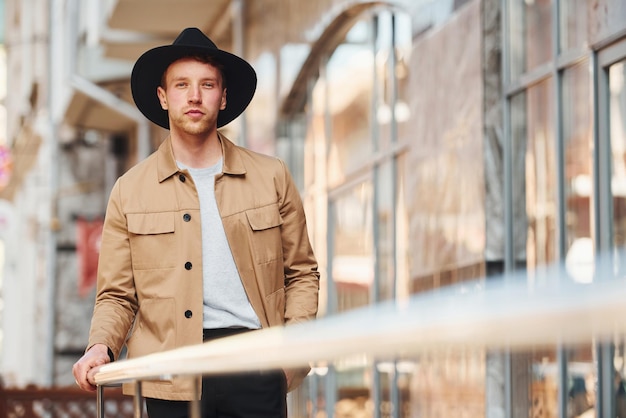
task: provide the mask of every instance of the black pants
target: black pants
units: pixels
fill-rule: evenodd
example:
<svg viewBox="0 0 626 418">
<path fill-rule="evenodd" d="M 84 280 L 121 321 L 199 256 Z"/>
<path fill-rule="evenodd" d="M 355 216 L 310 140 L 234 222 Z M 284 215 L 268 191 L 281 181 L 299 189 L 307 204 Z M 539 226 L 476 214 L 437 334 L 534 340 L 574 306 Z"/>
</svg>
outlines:
<svg viewBox="0 0 626 418">
<path fill-rule="evenodd" d="M 202 418 L 286 418 L 287 414 L 286 401 L 286 379 L 282 370 L 274 371 L 257 371 L 233 374 L 204 376 L 202 380 L 202 397 L 201 402 Z M 185 401 L 170 401 L 146 398 L 147 413 L 150 418 L 189 418 L 189 403 Z M 220 329 L 218 330 L 204 330 L 204 341 L 235 334 L 244 331 L 240 329 Z"/>
</svg>

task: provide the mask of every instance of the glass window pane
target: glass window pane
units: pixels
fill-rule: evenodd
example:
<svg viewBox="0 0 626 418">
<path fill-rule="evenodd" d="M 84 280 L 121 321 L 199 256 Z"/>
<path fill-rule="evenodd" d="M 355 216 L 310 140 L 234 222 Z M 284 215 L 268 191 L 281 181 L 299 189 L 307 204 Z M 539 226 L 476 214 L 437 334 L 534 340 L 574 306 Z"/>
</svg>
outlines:
<svg viewBox="0 0 626 418">
<path fill-rule="evenodd" d="M 398 128 L 397 137 L 392 139 L 396 142 L 407 135 L 411 136 L 412 132 L 407 132 L 411 115 L 410 104 L 410 98 L 412 91 L 409 86 L 409 74 L 410 58 L 412 47 L 412 42 L 411 21 L 410 16 L 403 14 L 396 14 L 394 18 L 395 48 L 395 68 L 394 73 L 396 81 L 396 102 L 394 108 L 394 117 Z"/>
<path fill-rule="evenodd" d="M 410 258 L 412 253 L 409 247 L 409 240 L 408 227 L 409 223 L 406 202 L 406 191 L 405 180 L 406 171 L 405 167 L 406 161 L 406 154 L 398 156 L 396 169 L 397 181 L 397 189 L 396 226 L 396 264 L 397 268 L 396 275 L 396 299 L 404 299 L 410 295 L 409 268 Z"/>
<path fill-rule="evenodd" d="M 514 79 L 538 66 L 549 62 L 553 57 L 552 44 L 552 9 L 551 0 L 535 0 L 529 1 L 509 0 L 509 11 L 508 22 L 510 34 L 510 55 L 509 60 L 511 72 L 510 77 Z"/>
<path fill-rule="evenodd" d="M 316 184 L 321 186 L 326 184 L 327 161 L 326 160 L 326 147 L 327 141 L 325 129 L 325 119 L 327 88 L 325 79 L 323 76 L 315 81 L 309 100 L 310 102 L 307 111 L 308 122 L 305 139 L 304 180 L 305 189 L 315 189 Z"/>
<path fill-rule="evenodd" d="M 626 88 L 625 84 L 626 72 L 626 59 L 609 67 L 609 84 L 610 96 L 609 101 L 610 137 L 612 161 L 611 168 L 612 172 L 611 181 L 611 187 L 613 199 L 613 239 L 617 255 L 616 263 L 617 275 L 623 277 L 626 273 L 626 153 Z"/>
<path fill-rule="evenodd" d="M 318 312 L 319 317 L 326 315 L 328 305 L 328 279 L 330 275 L 327 269 L 327 256 L 328 234 L 327 227 L 328 201 L 326 193 L 320 193 L 319 190 L 325 190 L 327 169 L 326 148 L 327 143 L 325 133 L 324 124 L 326 84 L 324 76 L 316 80 L 308 100 L 308 105 L 306 109 L 306 116 L 307 122 L 304 146 L 303 172 L 304 176 L 304 193 L 303 198 L 308 221 L 310 238 L 319 264 L 320 274 L 320 294 Z"/>
<path fill-rule="evenodd" d="M 395 207 L 394 200 L 395 195 L 394 184 L 394 164 L 391 162 L 387 162 L 378 167 L 376 171 L 376 180 L 377 184 L 376 195 L 376 225 L 377 231 L 376 244 L 377 295 L 378 301 L 393 299 L 395 295 L 395 256 L 394 211 Z"/>
<path fill-rule="evenodd" d="M 378 414 L 371 415 L 383 418 L 391 418 L 397 415 L 393 412 L 397 409 L 398 396 L 395 394 L 397 389 L 395 380 L 396 372 L 396 365 L 394 361 L 391 360 L 387 361 L 376 361 L 374 373 L 376 378 L 374 380 L 375 384 L 373 385 L 376 391 L 377 398 L 379 401 L 377 406 Z M 401 413 L 399 416 L 406 417 Z"/>
<path fill-rule="evenodd" d="M 590 22 L 589 29 L 589 38 L 592 42 L 607 39 L 607 35 L 616 34 L 626 29 L 626 2 L 623 0 L 595 0 L 588 3 L 593 6 L 589 8 L 589 18 Z"/>
<path fill-rule="evenodd" d="M 626 343 L 625 336 L 620 336 L 617 340 L 615 344 L 614 362 L 615 368 L 615 379 L 614 381 L 615 385 L 614 392 L 616 395 L 616 414 L 618 418 L 626 417 Z M 593 394 L 595 389 L 593 386 L 590 392 Z M 596 395 L 594 394 L 593 400 L 595 400 Z M 591 358 L 591 356 L 587 356 L 587 358 Z"/>
<path fill-rule="evenodd" d="M 526 92 L 513 98 L 511 105 L 512 139 L 513 143 L 513 191 L 515 255 L 518 261 L 526 260 L 526 265 L 531 272 L 539 266 L 545 266 L 555 261 L 557 256 L 556 239 L 556 221 L 557 217 L 556 192 L 556 163 L 554 131 L 554 113 L 552 96 L 553 88 L 553 79 L 549 79 L 529 88 Z M 521 208 L 525 208 L 525 213 L 520 213 Z"/>
<path fill-rule="evenodd" d="M 371 394 L 372 382 L 372 368 L 371 363 L 366 359 L 354 358 L 346 361 L 339 361 L 336 367 L 337 387 L 337 400 L 332 417 L 371 417 L 374 407 Z"/>
<path fill-rule="evenodd" d="M 558 376 L 556 362 L 556 350 L 548 348 L 514 353 L 511 361 L 511 390 L 513 395 L 512 404 L 512 418 L 540 417 L 547 418 L 558 418 Z"/>
<path fill-rule="evenodd" d="M 376 78 L 375 83 L 376 87 L 375 104 L 376 120 L 378 129 L 375 137 L 376 145 L 376 149 L 381 150 L 388 149 L 392 141 L 392 129 L 393 107 L 395 84 L 393 73 L 395 65 L 394 59 L 395 53 L 393 47 L 393 16 L 389 11 L 378 15 L 375 19 L 375 24 L 376 34 L 375 38 L 376 70 Z"/>
<path fill-rule="evenodd" d="M 398 385 L 400 389 L 401 403 L 408 417 L 426 417 L 430 418 L 449 417 L 485 417 L 485 378 L 486 374 L 485 363 L 485 353 L 481 350 L 465 349 L 467 350 L 439 350 L 435 352 L 423 354 L 413 363 L 406 361 L 398 362 Z"/>
<path fill-rule="evenodd" d="M 405 14 L 393 14 L 386 12 L 378 15 L 375 20 L 376 30 L 375 46 L 376 50 L 376 83 L 375 108 L 377 127 L 376 146 L 378 150 L 387 150 L 397 140 L 393 125 L 400 127 L 408 121 L 410 114 L 408 97 L 410 90 L 408 86 L 408 70 L 411 48 L 411 26 L 410 17 Z"/>
<path fill-rule="evenodd" d="M 567 0 L 559 2 L 560 22 L 560 47 L 561 51 L 585 48 L 587 45 L 587 38 L 588 34 L 587 29 L 588 14 L 587 9 L 589 4 L 588 0 Z"/>
<path fill-rule="evenodd" d="M 372 185 L 370 181 L 361 183 L 333 202 L 332 207 L 333 243 L 332 278 L 335 287 L 336 307 L 339 312 L 367 305 L 371 302 L 371 289 L 374 277 L 374 255 L 372 233 L 373 229 L 372 220 Z"/>
<path fill-rule="evenodd" d="M 583 346 L 573 347 L 567 350 L 568 364 L 567 362 L 568 380 L 568 395 L 567 416 L 575 418 L 592 417 L 596 416 L 594 410 L 597 398 L 596 388 L 597 384 L 597 365 L 594 356 L 593 346 L 591 344 Z M 618 413 L 618 417 L 626 416 Z M 616 352 L 616 359 L 620 354 Z"/>
<path fill-rule="evenodd" d="M 349 32 L 344 42 L 337 47 L 327 63 L 328 96 L 326 104 L 330 119 L 331 142 L 328 157 L 328 182 L 331 187 L 341 184 L 349 174 L 359 168 L 372 154 L 371 116 L 372 112 L 372 94 L 374 83 L 374 61 L 371 37 L 371 20 L 358 22 Z"/>
<path fill-rule="evenodd" d="M 527 128 L 527 96 L 525 91 L 511 98 L 510 105 L 511 135 L 512 173 L 512 219 L 514 260 L 517 267 L 526 268 L 526 243 L 527 227 L 528 223 L 526 209 L 525 180 L 525 157 L 528 139 Z"/>
<path fill-rule="evenodd" d="M 562 107 L 563 123 L 564 158 L 564 175 L 565 179 L 564 190 L 566 206 L 565 223 L 566 255 L 565 259 L 567 271 L 574 280 L 581 282 L 590 282 L 593 278 L 593 260 L 594 254 L 592 206 L 594 192 L 593 187 L 593 162 L 592 111 L 591 100 L 589 63 L 585 61 L 564 71 L 562 83 L 563 89 Z"/>
</svg>

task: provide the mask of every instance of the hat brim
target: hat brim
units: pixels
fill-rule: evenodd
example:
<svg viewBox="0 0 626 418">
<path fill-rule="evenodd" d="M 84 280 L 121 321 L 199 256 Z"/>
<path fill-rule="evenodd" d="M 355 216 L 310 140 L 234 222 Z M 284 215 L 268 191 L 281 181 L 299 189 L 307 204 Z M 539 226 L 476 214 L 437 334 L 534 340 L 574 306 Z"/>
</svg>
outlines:
<svg viewBox="0 0 626 418">
<path fill-rule="evenodd" d="M 218 49 L 198 46 L 180 45 L 173 44 L 154 48 L 146 52 L 136 61 L 131 74 L 131 90 L 133 99 L 138 109 L 151 121 L 165 129 L 169 129 L 169 120 L 167 111 L 162 109 L 157 93 L 157 88 L 161 82 L 162 75 L 171 63 L 181 58 L 200 54 L 212 56 L 224 66 L 224 71 L 227 82 L 227 104 L 225 109 L 218 112 L 217 127 L 219 128 L 229 123 L 238 117 L 249 104 L 253 97 L 256 89 L 257 81 L 256 73 L 249 63 L 236 55 Z"/>
</svg>

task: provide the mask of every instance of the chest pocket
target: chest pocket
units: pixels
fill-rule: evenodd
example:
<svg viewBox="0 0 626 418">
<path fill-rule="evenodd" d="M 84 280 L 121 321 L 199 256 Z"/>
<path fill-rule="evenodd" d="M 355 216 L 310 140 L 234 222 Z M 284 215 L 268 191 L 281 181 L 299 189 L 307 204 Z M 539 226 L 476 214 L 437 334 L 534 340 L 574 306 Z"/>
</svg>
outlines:
<svg viewBox="0 0 626 418">
<path fill-rule="evenodd" d="M 142 270 L 171 268 L 175 266 L 177 248 L 175 234 L 175 212 L 160 212 L 158 213 L 127 214 L 127 222 L 133 267 L 136 270 Z"/>
<path fill-rule="evenodd" d="M 255 260 L 260 263 L 265 263 L 277 259 L 282 260 L 282 253 L 281 226 L 283 221 L 278 209 L 278 204 L 274 204 L 263 207 L 252 209 L 246 211 L 246 217 L 251 230 L 253 248 Z"/>
</svg>

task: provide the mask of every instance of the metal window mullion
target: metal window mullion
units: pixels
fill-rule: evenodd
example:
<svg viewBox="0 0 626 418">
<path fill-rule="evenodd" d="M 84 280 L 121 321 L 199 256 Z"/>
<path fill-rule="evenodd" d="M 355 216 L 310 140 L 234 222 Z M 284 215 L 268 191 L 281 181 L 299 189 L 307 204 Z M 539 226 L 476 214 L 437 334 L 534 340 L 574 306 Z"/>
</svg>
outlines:
<svg viewBox="0 0 626 418">
<path fill-rule="evenodd" d="M 370 368 L 370 372 L 372 373 L 372 384 L 373 388 L 372 393 L 372 399 L 374 407 L 373 418 L 381 418 L 382 394 L 381 395 L 382 390 L 380 373 L 378 366 L 378 360 L 374 360 Z"/>
<path fill-rule="evenodd" d="M 502 132 L 503 144 L 503 183 L 504 200 L 503 204 L 504 218 L 504 270 L 506 274 L 514 270 L 513 239 L 513 218 L 512 213 L 513 209 L 512 194 L 512 168 L 511 119 L 510 112 L 511 108 L 510 99 L 506 93 L 502 95 L 502 104 L 503 126 Z M 502 50 L 501 69 L 502 89 L 504 93 L 510 83 L 510 47 L 509 0 L 500 0 L 501 18 L 501 28 Z M 512 418 L 512 360 L 510 350 L 505 350 L 504 355 L 504 410 L 506 418 Z"/>
<path fill-rule="evenodd" d="M 397 241 L 398 237 L 397 228 L 397 212 L 399 195 L 398 186 L 397 160 L 398 156 L 394 154 L 390 162 L 391 166 L 391 182 L 390 186 L 392 191 L 391 214 L 391 257 L 393 265 L 393 282 L 391 285 L 391 298 L 395 301 L 397 297 L 397 284 L 398 266 Z M 399 143 L 396 107 L 399 99 L 397 73 L 397 62 L 396 49 L 397 45 L 396 28 L 396 15 L 392 13 L 391 18 L 391 51 L 390 63 L 391 69 L 390 73 L 391 77 L 391 123 L 391 145 Z M 397 359 L 394 359 L 393 377 L 390 383 L 390 401 L 393 406 L 392 411 L 392 418 L 400 418 L 401 414 L 401 401 L 399 392 L 398 381 Z"/>
<path fill-rule="evenodd" d="M 514 270 L 513 227 L 512 177 L 512 161 L 511 114 L 510 116 L 511 108 L 510 97 L 505 93 L 502 100 L 503 124 L 503 160 L 504 182 L 503 186 L 504 194 L 504 219 L 505 227 L 504 260 L 505 272 L 510 273 Z M 504 91 L 510 80 L 509 57 L 510 53 L 510 42 L 508 18 L 508 0 L 501 0 L 501 19 L 503 45 L 502 62 L 502 76 Z M 508 415 L 510 418 L 510 410 Z"/>
<path fill-rule="evenodd" d="M 373 197 L 371 202 L 373 219 L 372 220 L 372 234 L 373 244 L 371 250 L 374 257 L 373 264 L 374 276 L 373 285 L 371 291 L 371 300 L 369 304 L 375 304 L 380 302 L 381 296 L 380 288 L 381 284 L 380 263 L 381 256 L 380 251 L 380 246 L 374 244 L 380 242 L 380 225 L 378 221 L 380 192 L 379 192 L 380 166 L 376 165 L 373 169 L 372 178 Z"/>
<path fill-rule="evenodd" d="M 567 250 L 566 223 L 565 218 L 566 210 L 564 166 L 565 140 L 563 126 L 563 77 L 564 71 L 558 68 L 558 57 L 560 56 L 561 20 L 560 0 L 552 0 L 552 28 L 553 66 L 552 75 L 554 82 L 553 102 L 555 106 L 555 112 L 554 137 L 556 141 L 556 151 L 557 219 L 557 257 L 559 266 L 563 266 L 564 261 Z M 557 395 L 558 415 L 563 418 L 567 418 L 568 396 L 568 353 L 563 345 L 557 343 L 556 352 L 558 390 Z"/>
<path fill-rule="evenodd" d="M 337 376 L 336 369 L 334 364 L 328 364 L 328 371 L 326 376 L 325 399 L 326 397 L 325 407 L 326 417 L 333 417 L 335 414 L 335 406 L 338 400 L 338 393 Z"/>
<path fill-rule="evenodd" d="M 596 246 L 596 259 L 606 262 L 612 258 L 613 236 L 612 226 L 613 216 L 611 182 L 611 150 L 609 130 L 609 107 L 608 74 L 599 61 L 598 52 L 593 52 L 592 57 L 592 73 L 594 136 L 594 187 L 596 191 L 594 195 L 594 222 L 597 227 L 595 232 Z M 597 366 L 597 385 L 598 399 L 596 415 L 600 418 L 615 418 L 614 368 L 613 364 L 614 346 L 609 342 L 596 344 Z M 613 276 L 612 263 L 606 265 L 600 262 L 596 266 L 596 273 L 594 279 L 598 281 L 610 280 Z M 608 259 L 601 255 L 606 254 Z"/>
<path fill-rule="evenodd" d="M 377 52 L 377 39 L 379 35 L 379 17 L 375 14 L 370 21 L 370 42 L 371 52 L 373 56 L 372 75 L 372 99 L 370 105 L 370 136 L 372 145 L 372 149 L 377 153 L 380 148 L 380 125 L 377 116 L 377 109 L 385 101 L 384 92 L 381 95 L 377 86 L 385 84 L 379 83 L 376 59 Z M 378 185 L 379 175 L 379 165 L 375 163 L 372 169 L 372 186 L 373 190 L 372 209 L 373 216 L 372 223 L 373 244 L 379 242 L 380 236 L 380 229 L 377 220 L 379 207 L 378 203 L 379 195 Z M 373 264 L 374 270 L 374 274 L 373 285 L 371 289 L 371 299 L 370 304 L 379 302 L 380 298 L 380 256 L 378 246 L 373 245 L 372 251 L 374 256 Z M 378 380 L 374 379 L 374 392 L 379 390 Z"/>
</svg>

